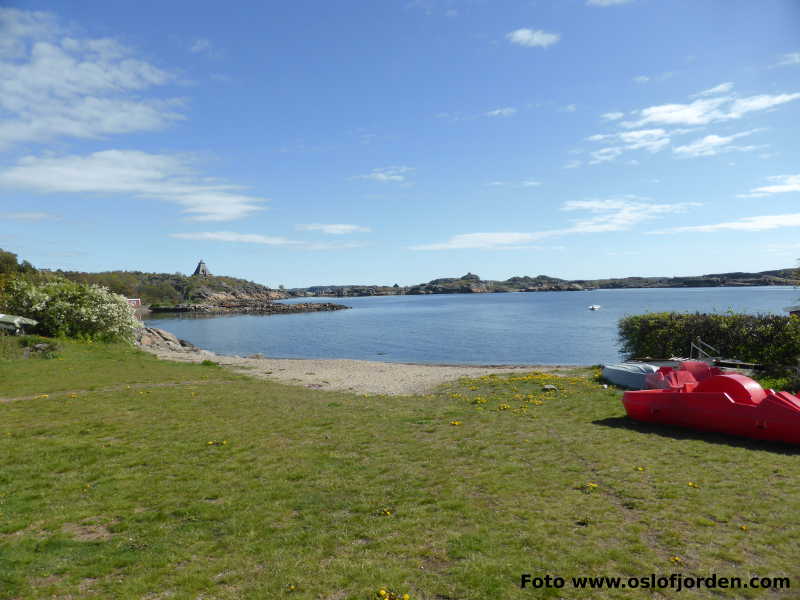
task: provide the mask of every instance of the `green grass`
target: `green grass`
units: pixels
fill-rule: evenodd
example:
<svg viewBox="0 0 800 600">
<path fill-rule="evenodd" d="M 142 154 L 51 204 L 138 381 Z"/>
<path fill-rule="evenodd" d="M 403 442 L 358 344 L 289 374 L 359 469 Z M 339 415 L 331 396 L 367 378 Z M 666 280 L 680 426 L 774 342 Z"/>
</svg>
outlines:
<svg viewBox="0 0 800 600">
<path fill-rule="evenodd" d="M 520 574 L 644 576 L 653 573 L 792 576 L 797 575 L 800 461 L 792 448 L 672 429 L 636 425 L 625 419 L 618 390 L 605 389 L 587 375 L 564 378 L 544 374 L 464 380 L 430 396 L 386 397 L 315 391 L 250 379 L 216 367 L 167 363 L 125 347 L 60 341 L 59 357 L 49 360 L 0 357 L 0 463 L 0 598 L 293 598 L 331 600 L 368 600 L 382 588 L 410 594 L 412 600 L 550 598 L 666 598 L 673 593 L 518 589 Z M 797 597 L 794 592 L 719 591 L 681 594 L 692 598 Z"/>
</svg>

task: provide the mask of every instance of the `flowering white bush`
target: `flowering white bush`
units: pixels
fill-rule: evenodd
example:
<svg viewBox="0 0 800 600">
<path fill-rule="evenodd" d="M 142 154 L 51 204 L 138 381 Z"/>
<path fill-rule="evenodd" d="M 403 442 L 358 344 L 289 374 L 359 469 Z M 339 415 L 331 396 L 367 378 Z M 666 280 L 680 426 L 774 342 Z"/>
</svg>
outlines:
<svg viewBox="0 0 800 600">
<path fill-rule="evenodd" d="M 37 332 L 43 335 L 73 337 L 103 340 L 130 340 L 134 331 L 139 325 L 130 306 L 124 297 L 111 292 L 105 287 L 77 283 L 64 279 L 60 279 L 39 283 L 17 279 L 5 286 L 2 311 L 38 320 Z"/>
</svg>

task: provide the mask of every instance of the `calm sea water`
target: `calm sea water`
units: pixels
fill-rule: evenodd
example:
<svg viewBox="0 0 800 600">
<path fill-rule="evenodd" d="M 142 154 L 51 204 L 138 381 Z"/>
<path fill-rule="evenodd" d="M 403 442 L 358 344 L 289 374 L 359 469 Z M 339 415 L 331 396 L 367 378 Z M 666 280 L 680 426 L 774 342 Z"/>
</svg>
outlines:
<svg viewBox="0 0 800 600">
<path fill-rule="evenodd" d="M 463 364 L 596 364 L 619 359 L 616 323 L 622 316 L 664 310 L 714 312 L 783 313 L 783 308 L 799 302 L 800 290 L 789 287 L 646 289 L 597 291 L 370 297 L 335 299 L 353 309 L 344 311 L 266 316 L 240 315 L 205 317 L 162 317 L 148 319 L 147 324 L 165 329 L 203 348 L 224 354 L 245 355 L 257 352 L 272 357 L 299 358 L 347 358 L 396 362 Z M 603 307 L 596 312 L 586 309 L 592 303 Z M 290 301 L 328 301 L 332 299 L 303 299 Z"/>
</svg>

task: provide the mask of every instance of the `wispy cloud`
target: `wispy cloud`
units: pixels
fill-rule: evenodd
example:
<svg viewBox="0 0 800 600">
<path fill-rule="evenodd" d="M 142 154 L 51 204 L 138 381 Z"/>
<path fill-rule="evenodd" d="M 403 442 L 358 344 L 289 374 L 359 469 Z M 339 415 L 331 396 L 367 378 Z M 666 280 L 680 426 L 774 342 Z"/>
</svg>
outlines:
<svg viewBox="0 0 800 600">
<path fill-rule="evenodd" d="M 764 197 L 778 194 L 794 192 L 800 192 L 800 174 L 790 175 L 771 176 L 766 179 L 772 183 L 768 185 L 755 188 L 748 193 L 739 195 L 739 197 Z"/>
<path fill-rule="evenodd" d="M 216 52 L 210 40 L 206 38 L 196 38 L 191 44 L 189 48 L 189 52 L 196 54 L 204 53 L 210 55 Z"/>
<path fill-rule="evenodd" d="M 624 118 L 624 113 L 620 112 L 610 112 L 608 113 L 604 113 L 601 117 L 606 120 L 609 121 L 613 121 L 618 120 Z"/>
<path fill-rule="evenodd" d="M 484 184 L 489 187 L 497 187 L 520 188 L 532 188 L 541 186 L 542 182 L 532 179 L 526 179 L 528 180 L 516 181 L 507 181 L 497 180 Z"/>
<path fill-rule="evenodd" d="M 634 76 L 633 81 L 637 83 L 646 83 L 650 81 L 650 77 L 645 75 L 639 75 L 635 77 Z"/>
<path fill-rule="evenodd" d="M 789 66 L 800 65 L 800 52 L 794 52 L 792 53 L 788 53 L 783 55 L 781 59 L 775 66 Z"/>
<path fill-rule="evenodd" d="M 706 125 L 712 123 L 739 119 L 751 112 L 767 110 L 795 100 L 800 99 L 800 93 L 783 93 L 771 95 L 764 94 L 740 98 L 728 96 L 698 99 L 688 104 L 666 104 L 649 107 L 635 112 L 638 120 L 622 122 L 623 127 L 634 128 L 650 124 L 669 125 Z"/>
<path fill-rule="evenodd" d="M 86 155 L 74 155 L 58 157 L 23 157 L 16 165 L 0 171 L 0 188 L 28 190 L 43 193 L 125 195 L 143 198 L 153 198 L 179 205 L 192 221 L 225 221 L 239 219 L 261 210 L 265 199 L 240 193 L 242 186 L 227 184 L 199 175 L 193 171 L 190 159 L 182 156 L 153 154 L 130 150 L 108 150 Z"/>
<path fill-rule="evenodd" d="M 47 220 L 55 220 L 61 218 L 57 216 L 49 213 L 41 212 L 22 212 L 4 213 L 0 212 L 0 220 L 5 220 L 26 221 L 35 222 Z"/>
<path fill-rule="evenodd" d="M 800 227 L 800 213 L 792 213 L 788 214 L 745 217 L 737 220 L 720 222 L 715 224 L 684 226 L 649 232 L 653 234 L 664 234 L 690 232 L 746 231 L 755 232 L 791 227 Z"/>
<path fill-rule="evenodd" d="M 693 95 L 690 97 L 704 97 L 725 94 L 729 92 L 733 89 L 734 85 L 732 82 L 727 82 L 705 90 L 704 90 Z"/>
<path fill-rule="evenodd" d="M 371 228 L 350 224 L 318 224 L 299 224 L 295 226 L 295 229 L 299 231 L 319 231 L 326 234 L 335 235 L 341 235 L 362 232 L 370 232 Z"/>
<path fill-rule="evenodd" d="M 594 6 L 607 7 L 609 6 L 626 4 L 632 2 L 632 0 L 587 0 L 586 4 L 590 6 Z"/>
<path fill-rule="evenodd" d="M 755 145 L 743 146 L 739 146 L 732 144 L 734 140 L 751 135 L 760 130 L 752 130 L 726 136 L 720 136 L 712 134 L 706 136 L 688 144 L 673 148 L 674 154 L 679 156 L 688 157 L 711 156 L 727 152 L 736 151 L 750 151 L 765 147 Z"/>
<path fill-rule="evenodd" d="M 491 117 L 507 117 L 512 116 L 517 113 L 517 109 L 513 107 L 503 107 L 486 112 L 485 115 Z"/>
<path fill-rule="evenodd" d="M 413 168 L 405 166 L 390 166 L 392 167 L 377 168 L 372 170 L 372 172 L 367 174 L 354 176 L 350 179 L 363 179 L 381 182 L 402 182 L 406 180 L 406 174 L 414 170 Z"/>
<path fill-rule="evenodd" d="M 170 237 L 181 239 L 201 241 L 209 241 L 252 244 L 292 248 L 296 249 L 317 250 L 345 249 L 362 247 L 366 244 L 354 242 L 316 243 L 289 239 L 281 236 L 269 236 L 258 234 L 249 234 L 227 231 L 217 231 L 215 232 L 172 233 Z"/>
<path fill-rule="evenodd" d="M 506 39 L 513 44 L 529 47 L 537 47 L 546 48 L 556 43 L 560 40 L 560 34 L 554 33 L 549 33 L 542 30 L 535 30 L 527 28 L 521 28 L 511 32 L 506 35 Z"/>
<path fill-rule="evenodd" d="M 6 115 L 0 121 L 0 149 L 24 142 L 47 142 L 61 137 L 90 139 L 115 134 L 161 129 L 183 116 L 179 113 L 181 101 L 176 99 L 145 98 L 143 94 L 151 88 L 165 85 L 175 79 L 171 74 L 137 57 L 133 50 L 110 38 L 95 39 L 71 37 L 51 14 L 0 7 L 0 111 Z"/>
<path fill-rule="evenodd" d="M 596 164 L 613 161 L 623 153 L 627 151 L 638 150 L 646 150 L 652 153 L 658 152 L 669 144 L 671 138 L 666 130 L 658 128 L 607 134 L 598 134 L 588 137 L 587 141 L 610 143 L 614 144 L 589 153 L 593 157 L 589 164 Z"/>
<path fill-rule="evenodd" d="M 410 249 L 428 251 L 462 249 L 504 249 L 522 247 L 545 239 L 570 235 L 622 231 L 626 231 L 641 223 L 659 218 L 664 215 L 684 212 L 690 208 L 700 204 L 694 203 L 659 204 L 637 196 L 626 196 L 621 198 L 599 199 L 567 202 L 561 206 L 563 211 L 572 213 L 583 212 L 583 216 L 573 219 L 571 225 L 564 228 L 531 232 L 481 232 L 456 235 L 444 242 L 414 246 Z"/>
</svg>

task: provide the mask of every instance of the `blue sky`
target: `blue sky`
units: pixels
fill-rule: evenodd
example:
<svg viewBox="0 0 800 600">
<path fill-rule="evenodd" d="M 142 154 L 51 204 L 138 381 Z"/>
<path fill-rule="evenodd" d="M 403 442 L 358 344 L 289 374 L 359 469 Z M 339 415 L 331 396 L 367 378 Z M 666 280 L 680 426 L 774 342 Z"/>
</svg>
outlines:
<svg viewBox="0 0 800 600">
<path fill-rule="evenodd" d="M 693 274 L 792 267 L 800 253 L 800 4 L 794 0 L 544 0 L 533 1 L 427 0 L 329 2 L 94 2 L 13 2 L 0 10 L 0 245 L 44 268 L 188 272 L 203 257 L 213 272 L 288 287 L 339 283 L 411 284 L 472 271 L 486 278 L 544 274 L 568 278 Z"/>
</svg>

